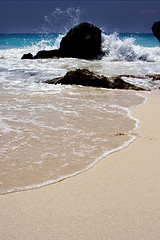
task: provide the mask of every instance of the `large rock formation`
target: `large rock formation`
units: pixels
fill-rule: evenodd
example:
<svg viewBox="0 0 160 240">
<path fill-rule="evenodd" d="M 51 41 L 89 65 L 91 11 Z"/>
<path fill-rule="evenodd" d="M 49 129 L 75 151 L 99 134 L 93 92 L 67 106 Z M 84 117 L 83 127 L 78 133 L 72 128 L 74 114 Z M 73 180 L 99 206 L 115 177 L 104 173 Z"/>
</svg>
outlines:
<svg viewBox="0 0 160 240">
<path fill-rule="evenodd" d="M 152 30 L 153 34 L 159 41 L 160 43 L 160 20 L 159 22 L 155 22 L 152 27 Z"/>
<path fill-rule="evenodd" d="M 51 80 L 47 80 L 46 83 L 53 84 L 75 85 L 79 85 L 97 87 L 107 88 L 118 89 L 126 89 L 141 90 L 145 90 L 132 84 L 126 82 L 120 77 L 119 76 L 115 77 L 111 77 L 109 78 L 102 75 L 102 76 L 96 74 L 86 69 L 77 69 L 74 71 L 69 71 L 65 76 L 57 78 Z"/>
<path fill-rule="evenodd" d="M 86 22 L 84 22 L 73 28 L 62 38 L 59 49 L 47 51 L 39 51 L 33 58 L 32 54 L 24 54 L 21 59 L 31 59 L 46 58 L 69 57 L 87 59 L 92 59 L 96 58 L 101 55 L 102 55 L 101 44 L 101 30 L 97 27 L 93 25 Z"/>
<path fill-rule="evenodd" d="M 61 42 L 60 45 L 60 49 L 59 49 L 61 53 L 64 57 L 73 57 L 78 58 L 91 59 L 95 58 L 99 55 L 101 54 L 101 30 L 97 27 L 91 24 L 84 22 L 73 28 L 67 33 L 65 37 L 63 37 Z"/>
</svg>

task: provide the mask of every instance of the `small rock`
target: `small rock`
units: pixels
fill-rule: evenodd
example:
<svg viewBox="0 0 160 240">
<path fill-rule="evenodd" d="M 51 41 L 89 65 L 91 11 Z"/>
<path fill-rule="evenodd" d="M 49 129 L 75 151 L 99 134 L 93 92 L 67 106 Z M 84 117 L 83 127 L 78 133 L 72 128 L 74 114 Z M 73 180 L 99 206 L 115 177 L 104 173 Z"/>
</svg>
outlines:
<svg viewBox="0 0 160 240">
<path fill-rule="evenodd" d="M 43 50 L 38 52 L 34 57 L 34 59 L 38 59 L 53 58 L 59 58 L 60 56 L 59 50 L 57 49 L 53 50 L 47 50 L 49 51 Z"/>
<path fill-rule="evenodd" d="M 33 55 L 30 53 L 26 54 L 24 54 L 21 59 L 33 59 Z"/>
</svg>

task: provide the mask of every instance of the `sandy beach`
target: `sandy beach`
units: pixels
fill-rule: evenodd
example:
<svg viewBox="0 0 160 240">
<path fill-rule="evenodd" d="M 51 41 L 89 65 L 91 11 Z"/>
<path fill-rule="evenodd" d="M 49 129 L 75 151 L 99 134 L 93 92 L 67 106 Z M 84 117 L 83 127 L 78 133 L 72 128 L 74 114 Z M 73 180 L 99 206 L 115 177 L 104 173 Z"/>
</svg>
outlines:
<svg viewBox="0 0 160 240">
<path fill-rule="evenodd" d="M 132 110 L 132 115 L 140 120 L 140 124 L 137 133 L 141 134 L 135 141 L 126 148 L 118 152 L 112 154 L 102 160 L 91 169 L 76 176 L 46 187 L 37 189 L 14 193 L 0 196 L 0 239 L 3 240 L 17 239 L 22 240 L 42 239 L 53 240 L 101 240 L 160 240 L 160 137 L 160 91 L 154 92 L 147 94 L 148 99 L 144 105 L 139 106 Z"/>
</svg>

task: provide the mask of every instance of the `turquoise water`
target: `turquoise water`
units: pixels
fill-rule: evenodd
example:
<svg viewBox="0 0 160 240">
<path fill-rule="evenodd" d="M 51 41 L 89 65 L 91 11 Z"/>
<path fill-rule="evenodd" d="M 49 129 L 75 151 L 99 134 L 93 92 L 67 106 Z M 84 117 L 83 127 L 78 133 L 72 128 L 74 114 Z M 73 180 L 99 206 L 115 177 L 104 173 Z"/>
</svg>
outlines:
<svg viewBox="0 0 160 240">
<path fill-rule="evenodd" d="M 155 47 L 160 46 L 160 44 L 157 39 L 156 39 L 152 33 L 120 33 L 119 36 L 119 38 L 123 40 L 123 39 L 127 38 L 131 38 L 131 37 L 135 39 L 135 45 L 139 45 L 145 47 Z"/>
<path fill-rule="evenodd" d="M 55 40 L 56 40 L 60 33 L 40 34 L 33 34 L 27 33 L 25 34 L 0 34 L 0 49 L 20 48 L 28 47 L 34 45 L 38 44 L 41 40 L 45 41 L 48 46 L 52 46 L 55 44 Z M 123 40 L 127 38 L 134 38 L 135 41 L 134 42 L 135 45 L 139 45 L 145 47 L 155 47 L 159 46 L 159 43 L 157 39 L 150 33 L 145 34 L 139 33 L 119 33 L 118 36 L 120 40 Z"/>
<path fill-rule="evenodd" d="M 20 48 L 22 48 L 27 47 L 38 44 L 42 40 L 47 42 L 46 44 L 50 45 L 54 45 L 55 41 L 59 34 L 55 33 L 51 34 L 33 34 L 28 33 L 24 34 L 0 34 L 0 49 Z"/>
</svg>

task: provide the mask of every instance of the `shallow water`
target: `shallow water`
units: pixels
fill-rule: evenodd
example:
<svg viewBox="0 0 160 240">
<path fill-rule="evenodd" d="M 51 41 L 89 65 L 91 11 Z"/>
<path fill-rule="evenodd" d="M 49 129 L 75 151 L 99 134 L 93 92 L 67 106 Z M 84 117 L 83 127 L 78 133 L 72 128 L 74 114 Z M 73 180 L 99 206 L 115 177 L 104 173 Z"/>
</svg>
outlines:
<svg viewBox="0 0 160 240">
<path fill-rule="evenodd" d="M 50 42 L 42 40 L 35 44 L 13 48 L 13 41 L 11 47 L 7 47 L 0 50 L 0 142 L 1 149 L 0 154 L 0 190 L 1 194 L 30 188 L 43 186 L 76 174 L 91 167 L 105 156 L 126 146 L 135 139 L 135 130 L 139 121 L 130 116 L 130 109 L 142 103 L 145 99 L 141 94 L 134 91 L 106 90 L 108 89 L 77 86 L 65 86 L 44 84 L 45 80 L 64 75 L 67 71 L 79 68 L 86 68 L 98 74 L 108 76 L 122 74 L 143 75 L 159 73 L 160 55 L 160 47 L 147 47 L 135 45 L 132 39 L 124 38 L 123 40 L 118 38 L 115 34 L 103 36 L 103 49 L 107 54 L 100 60 L 89 61 L 85 60 L 72 58 L 54 59 L 21 60 L 21 56 L 25 53 L 29 52 L 36 53 L 38 50 L 56 48 L 62 36 L 57 35 L 52 47 Z M 154 82 L 148 78 L 126 78 L 126 81 L 134 83 L 147 89 L 157 89 L 160 85 L 158 81 Z M 143 61 L 139 60 L 143 55 Z"/>
<path fill-rule="evenodd" d="M 1 167 L 1 186 L 0 184 L 1 193 L 28 188 L 41 184 L 43 185 L 49 183 L 62 179 L 67 175 L 71 175 L 88 168 L 104 156 L 113 151 L 126 145 L 134 139 L 134 130 L 138 121 L 130 117 L 128 109 L 143 102 L 144 98 L 132 91 L 117 91 L 102 89 L 96 89 L 88 87 L 75 87 L 53 86 L 53 90 L 51 90 L 44 95 L 40 92 L 34 93 L 6 93 L 4 90 L 1 96 L 1 153 L 0 157 Z"/>
</svg>

